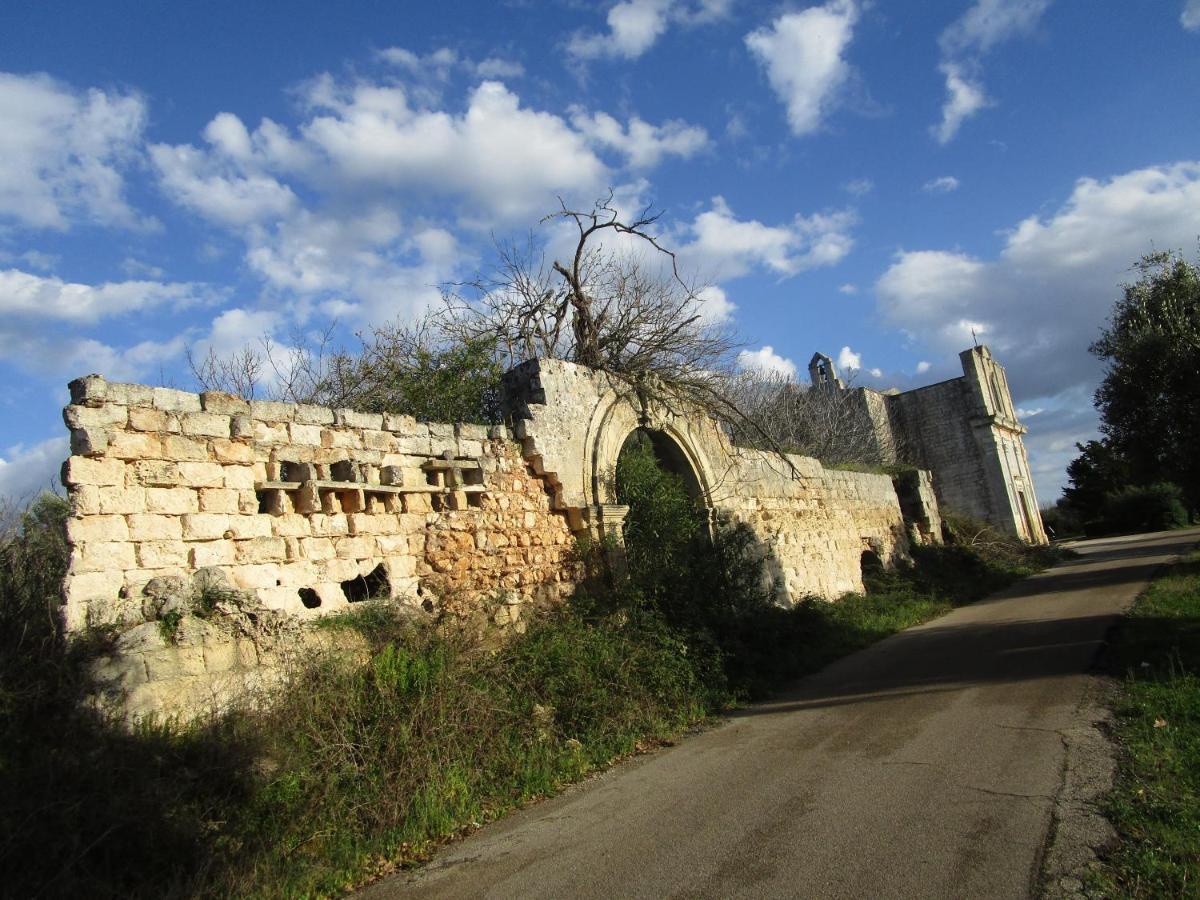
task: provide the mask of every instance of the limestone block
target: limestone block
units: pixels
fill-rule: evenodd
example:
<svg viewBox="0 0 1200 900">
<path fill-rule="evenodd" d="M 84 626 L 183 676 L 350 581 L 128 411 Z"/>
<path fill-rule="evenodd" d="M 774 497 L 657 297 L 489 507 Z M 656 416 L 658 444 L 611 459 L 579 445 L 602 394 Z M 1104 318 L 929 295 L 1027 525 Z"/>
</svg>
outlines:
<svg viewBox="0 0 1200 900">
<path fill-rule="evenodd" d="M 457 434 L 460 439 L 469 441 L 480 442 L 487 440 L 489 436 L 487 426 L 467 423 L 458 423 L 456 427 Z"/>
<path fill-rule="evenodd" d="M 194 568 L 200 568 L 212 566 L 230 566 L 236 561 L 235 545 L 233 541 L 221 539 L 213 541 L 193 543 L 189 545 L 189 564 Z"/>
<path fill-rule="evenodd" d="M 155 683 L 171 682 L 190 677 L 203 676 L 205 671 L 203 652 L 200 646 L 185 646 L 181 645 L 147 652 L 143 656 L 149 681 Z"/>
<path fill-rule="evenodd" d="M 211 442 L 213 457 L 218 463 L 227 464 L 252 464 L 255 460 L 254 450 L 251 445 L 243 442 L 219 438 Z"/>
<path fill-rule="evenodd" d="M 137 513 L 127 515 L 128 539 L 136 541 L 161 540 L 179 540 L 182 536 L 181 520 L 177 516 Z"/>
<path fill-rule="evenodd" d="M 178 486 L 181 480 L 178 463 L 164 460 L 142 460 L 135 463 L 133 467 L 133 475 L 136 482 L 144 486 L 165 487 L 171 487 Z"/>
<path fill-rule="evenodd" d="M 294 419 L 295 407 L 290 404 L 278 402 L 253 400 L 250 404 L 250 414 L 255 420 L 267 422 L 289 422 Z"/>
<path fill-rule="evenodd" d="M 181 516 L 183 540 L 196 541 L 201 541 L 221 539 L 229 529 L 230 518 L 227 514 L 207 513 L 194 513 Z"/>
<path fill-rule="evenodd" d="M 335 548 L 338 557 L 345 559 L 366 559 L 372 557 L 375 552 L 375 540 L 367 535 L 359 537 L 339 537 L 334 540 Z"/>
<path fill-rule="evenodd" d="M 334 545 L 331 539 L 323 537 L 314 537 L 301 539 L 301 554 L 304 558 L 314 561 L 321 561 L 331 559 L 336 556 Z"/>
<path fill-rule="evenodd" d="M 64 593 L 72 604 L 81 602 L 85 603 L 95 598 L 115 599 L 124 585 L 124 573 L 118 569 L 71 573 L 67 575 L 64 584 Z"/>
<path fill-rule="evenodd" d="M 386 431 L 366 430 L 363 434 L 364 447 L 367 449 L 385 452 L 390 452 L 395 445 L 395 438 L 391 433 Z"/>
<path fill-rule="evenodd" d="M 270 586 L 261 588 L 255 590 L 256 599 L 264 606 L 270 609 L 279 610 L 294 615 L 311 615 L 314 611 L 306 609 L 303 605 L 297 587 Z"/>
<path fill-rule="evenodd" d="M 483 454 L 483 445 L 480 441 L 468 440 L 460 438 L 458 444 L 458 452 L 460 456 L 475 458 L 480 458 Z"/>
<path fill-rule="evenodd" d="M 267 563 L 263 564 L 256 564 L 240 565 L 234 568 L 231 573 L 231 580 L 236 588 L 242 590 L 251 590 L 268 587 L 276 587 L 280 573 L 280 565 L 276 563 Z"/>
<path fill-rule="evenodd" d="M 221 487 L 224 483 L 224 467 L 219 464 L 210 462 L 186 461 L 178 463 L 179 479 L 179 484 L 194 487 Z"/>
<path fill-rule="evenodd" d="M 345 514 L 335 513 L 333 514 L 314 514 L 309 517 L 310 527 L 314 536 L 334 537 L 347 535 L 349 531 Z"/>
<path fill-rule="evenodd" d="M 192 393 L 161 387 L 153 388 L 152 401 L 154 408 L 167 412 L 180 413 L 201 412 L 201 405 L 199 396 Z"/>
<path fill-rule="evenodd" d="M 389 431 L 407 435 L 416 434 L 423 430 L 427 433 L 427 429 L 418 423 L 413 416 L 391 413 L 383 413 L 383 429 Z"/>
<path fill-rule="evenodd" d="M 98 407 L 75 405 L 69 405 L 63 409 L 63 418 L 66 425 L 70 428 L 102 428 L 123 427 L 128 421 L 128 408 L 123 405 L 106 404 Z"/>
<path fill-rule="evenodd" d="M 347 515 L 348 530 L 350 535 L 370 535 L 395 532 L 398 526 L 397 516 L 388 514 L 352 513 Z"/>
<path fill-rule="evenodd" d="M 108 385 L 105 379 L 97 374 L 91 374 L 71 381 L 68 385 L 72 404 L 85 404 L 95 406 L 102 404 L 106 398 Z"/>
<path fill-rule="evenodd" d="M 283 423 L 269 423 L 254 419 L 252 423 L 251 437 L 256 444 L 286 444 L 290 441 L 287 425 Z"/>
<path fill-rule="evenodd" d="M 238 514 L 240 511 L 239 492 L 225 488 L 216 487 L 200 489 L 198 493 L 200 511 L 210 513 Z"/>
<path fill-rule="evenodd" d="M 305 404 L 294 405 L 294 421 L 303 425 L 329 425 L 335 423 L 335 415 L 333 410 L 325 407 Z"/>
<path fill-rule="evenodd" d="M 254 490 L 255 484 L 255 470 L 253 466 L 239 465 L 230 465 L 223 467 L 223 481 L 226 488 L 237 490 Z"/>
<path fill-rule="evenodd" d="M 331 581 L 340 582 L 347 581 L 357 577 L 361 574 L 358 560 L 337 558 L 324 563 L 325 577 Z"/>
<path fill-rule="evenodd" d="M 204 391 L 199 396 L 201 407 L 205 412 L 227 415 L 247 414 L 251 410 L 248 402 L 232 394 L 218 391 Z"/>
<path fill-rule="evenodd" d="M 323 447 L 331 449 L 362 449 L 362 437 L 360 431 L 330 428 L 323 428 L 321 442 Z"/>
<path fill-rule="evenodd" d="M 317 570 L 312 563 L 306 560 L 291 560 L 281 566 L 277 577 L 277 585 L 295 589 L 301 587 L 311 586 L 319 578 Z"/>
<path fill-rule="evenodd" d="M 288 425 L 289 443 L 298 445 L 318 447 L 322 446 L 322 426 L 312 424 L 301 424 L 293 422 Z"/>
<path fill-rule="evenodd" d="M 113 542 L 99 541 L 77 544 L 71 554 L 71 574 L 80 573 L 130 569 L 135 567 L 134 545 L 125 541 Z"/>
<path fill-rule="evenodd" d="M 238 498 L 238 512 L 244 515 L 257 513 L 259 508 L 259 501 L 256 492 L 250 488 L 236 491 Z"/>
<path fill-rule="evenodd" d="M 103 454 L 108 447 L 112 434 L 106 429 L 97 427 L 72 429 L 70 439 L 70 451 L 72 455 L 95 456 Z"/>
<path fill-rule="evenodd" d="M 146 509 L 145 491 L 141 488 L 135 487 L 106 486 L 97 488 L 98 513 L 120 515 L 141 512 Z"/>
<path fill-rule="evenodd" d="M 243 540 L 247 539 L 272 536 L 271 516 L 256 513 L 251 515 L 229 516 L 227 520 L 227 529 L 234 539 Z"/>
<path fill-rule="evenodd" d="M 181 430 L 184 435 L 199 437 L 206 437 L 229 438 L 231 434 L 231 422 L 229 416 L 206 412 L 186 413 L 181 418 Z"/>
<path fill-rule="evenodd" d="M 405 433 L 397 434 L 393 444 L 394 451 L 398 453 L 428 455 L 433 451 L 427 427 L 422 425 L 415 433 Z"/>
<path fill-rule="evenodd" d="M 432 505 L 430 495 L 422 493 L 420 494 L 407 494 L 403 495 L 403 503 L 405 512 L 410 514 L 417 513 L 428 513 L 432 511 Z"/>
<path fill-rule="evenodd" d="M 406 534 L 382 534 L 376 536 L 376 542 L 380 556 L 392 556 L 398 554 L 407 554 L 409 545 L 409 536 Z"/>
<path fill-rule="evenodd" d="M 73 517 L 66 520 L 66 532 L 68 543 L 75 544 L 86 542 L 113 542 L 129 540 L 129 532 L 125 519 L 119 515 L 97 515 L 79 518 Z"/>
<path fill-rule="evenodd" d="M 387 560 L 389 574 L 394 578 L 403 578 L 415 575 L 416 569 L 416 559 L 408 555 L 393 555 L 389 554 Z"/>
<path fill-rule="evenodd" d="M 62 472 L 62 481 L 65 486 L 80 485 L 116 486 L 124 484 L 125 474 L 125 464 L 119 459 L 92 459 L 73 455 L 64 464 Z"/>
<path fill-rule="evenodd" d="M 112 435 L 109 442 L 108 453 L 110 457 L 127 460 L 157 459 L 163 455 L 161 441 L 155 434 L 136 432 L 119 432 Z"/>
<path fill-rule="evenodd" d="M 160 433 L 179 432 L 179 419 L 160 410 L 148 407 L 134 407 L 129 409 L 128 427 L 133 430 L 141 432 Z"/>
<path fill-rule="evenodd" d="M 136 543 L 137 551 L 137 563 L 143 568 L 186 567 L 189 563 L 188 546 L 181 541 L 145 541 Z"/>
<path fill-rule="evenodd" d="M 259 537 L 236 541 L 236 551 L 238 562 L 245 564 L 257 564 L 283 561 L 286 557 L 286 546 L 283 538 L 267 537 Z"/>
<path fill-rule="evenodd" d="M 348 409 L 336 409 L 335 414 L 335 421 L 337 425 L 349 428 L 382 430 L 382 415 L 377 413 L 363 413 Z"/>
<path fill-rule="evenodd" d="M 180 461 L 190 460 L 205 461 L 209 458 L 206 442 L 181 435 L 166 435 L 161 438 L 163 458 Z"/>
<path fill-rule="evenodd" d="M 171 514 L 184 514 L 198 511 L 198 500 L 197 493 L 189 488 L 148 487 L 144 489 L 145 493 L 145 511 L 150 513 Z"/>
<path fill-rule="evenodd" d="M 235 416 L 231 418 L 231 436 L 235 439 L 253 438 L 255 434 L 255 422 L 250 416 Z"/>
<path fill-rule="evenodd" d="M 68 494 L 72 515 L 92 515 L 100 513 L 100 487 L 93 485 L 81 485 L 70 487 Z"/>
<path fill-rule="evenodd" d="M 292 514 L 270 517 L 270 523 L 273 535 L 280 537 L 307 537 L 312 532 L 306 515 Z"/>
</svg>

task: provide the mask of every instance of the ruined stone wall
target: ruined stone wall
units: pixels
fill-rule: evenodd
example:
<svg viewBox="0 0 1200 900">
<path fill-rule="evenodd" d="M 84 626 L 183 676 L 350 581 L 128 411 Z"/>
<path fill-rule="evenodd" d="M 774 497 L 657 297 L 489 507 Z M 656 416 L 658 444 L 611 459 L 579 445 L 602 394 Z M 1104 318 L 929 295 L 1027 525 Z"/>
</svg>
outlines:
<svg viewBox="0 0 1200 900">
<path fill-rule="evenodd" d="M 573 540 L 564 515 L 552 510 L 544 481 L 533 473 L 503 429 L 419 423 L 410 418 L 268 402 L 248 402 L 215 392 L 201 394 L 113 383 L 94 375 L 71 384 L 72 404 L 64 410 L 74 451 L 62 470 L 72 509 L 67 528 L 72 557 L 65 585 L 66 623 L 73 630 L 92 624 L 131 626 L 162 614 L 146 588 L 160 578 L 192 578 L 199 570 L 214 568 L 259 606 L 301 618 L 336 612 L 368 596 L 384 594 L 427 606 L 477 603 L 483 595 L 507 594 L 500 623 L 518 617 L 521 602 L 556 600 L 571 587 Z"/>
<path fill-rule="evenodd" d="M 896 491 L 889 476 L 827 469 L 813 458 L 772 454 L 733 446 L 714 420 L 637 395 L 613 378 L 571 364 L 552 360 L 532 360 L 507 374 L 506 391 L 515 432 L 527 455 L 555 486 L 557 500 L 584 524 L 595 523 L 598 528 L 621 513 L 611 476 L 625 439 L 639 427 L 670 441 L 678 450 L 706 507 L 749 524 L 758 536 L 770 570 L 781 589 L 777 599 L 786 604 L 814 594 L 828 599 L 862 589 L 861 558 L 868 549 L 889 565 L 905 555 L 911 539 L 924 539 L 922 532 L 905 521 Z M 937 505 L 930 494 L 920 501 Z"/>
</svg>

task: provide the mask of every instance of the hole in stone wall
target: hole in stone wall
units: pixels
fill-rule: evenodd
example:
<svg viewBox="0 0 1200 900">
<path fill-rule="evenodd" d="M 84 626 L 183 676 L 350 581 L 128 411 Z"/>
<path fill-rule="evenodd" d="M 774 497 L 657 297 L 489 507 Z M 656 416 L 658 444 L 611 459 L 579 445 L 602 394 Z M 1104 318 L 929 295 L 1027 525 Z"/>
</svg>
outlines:
<svg viewBox="0 0 1200 900">
<path fill-rule="evenodd" d="M 879 554 L 872 550 L 867 550 L 862 552 L 860 560 L 861 572 L 864 581 L 882 574 L 884 567 Z"/>
<path fill-rule="evenodd" d="M 351 482 L 356 481 L 355 476 L 354 464 L 349 460 L 342 460 L 344 461 L 334 462 L 331 466 L 331 478 L 335 481 Z"/>
<path fill-rule="evenodd" d="M 305 608 L 310 609 L 314 609 L 321 606 L 321 599 L 318 593 L 312 588 L 300 588 L 298 592 L 301 601 Z"/>
<path fill-rule="evenodd" d="M 440 486 L 441 482 L 439 472 L 431 470 L 425 472 L 426 484 L 432 486 Z"/>
<path fill-rule="evenodd" d="M 255 492 L 258 503 L 258 512 L 263 514 L 270 513 L 270 503 L 268 493 L 268 491 L 258 490 Z"/>
<path fill-rule="evenodd" d="M 482 495 L 478 493 L 468 493 L 466 496 L 468 507 L 475 508 L 482 508 Z"/>
<path fill-rule="evenodd" d="M 298 463 L 289 461 L 280 461 L 279 480 L 285 482 L 296 482 L 301 480 Z"/>
<path fill-rule="evenodd" d="M 463 468 L 462 473 L 462 480 L 464 485 L 482 485 L 484 482 L 484 474 L 482 469 Z"/>
<path fill-rule="evenodd" d="M 431 506 L 434 512 L 441 512 L 445 509 L 445 504 L 443 496 L 436 494 L 431 494 L 430 496 Z"/>
<path fill-rule="evenodd" d="M 380 564 L 365 576 L 361 575 L 349 580 L 341 582 L 341 588 L 348 602 L 352 603 L 365 601 L 373 598 L 389 596 L 391 591 L 390 583 L 384 565 Z"/>
</svg>

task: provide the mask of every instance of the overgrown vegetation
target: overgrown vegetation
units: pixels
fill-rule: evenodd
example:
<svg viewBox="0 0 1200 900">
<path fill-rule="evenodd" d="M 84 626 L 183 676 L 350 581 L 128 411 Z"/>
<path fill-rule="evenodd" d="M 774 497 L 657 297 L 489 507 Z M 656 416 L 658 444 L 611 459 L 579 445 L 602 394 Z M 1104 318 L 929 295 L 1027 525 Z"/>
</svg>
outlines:
<svg viewBox="0 0 1200 900">
<path fill-rule="evenodd" d="M 328 896 L 389 868 L 419 861 L 442 842 L 633 752 L 658 745 L 742 698 L 761 695 L 786 680 L 1008 582 L 1041 561 L 1015 546 L 972 537 L 976 544 L 918 551 L 914 565 L 894 572 L 871 571 L 869 593 L 832 603 L 809 599 L 788 610 L 771 605 L 770 557 L 747 529 L 723 525 L 710 543 L 679 478 L 662 471 L 647 447 L 624 458 L 619 476 L 630 510 L 629 578 L 616 587 L 593 589 L 568 606 L 532 618 L 527 631 L 489 650 L 451 619 L 408 618 L 380 602 L 324 626 L 355 631 L 359 653 L 314 652 L 296 665 L 269 703 L 189 725 L 146 725 L 130 734 L 79 701 L 88 693 L 88 645 L 64 646 L 53 617 L 64 560 L 61 500 L 43 499 L 3 541 L 3 683 L 0 687 L 0 894 L 15 896 Z"/>
<path fill-rule="evenodd" d="M 1200 886 L 1200 553 L 1193 553 L 1164 577 L 1155 581 L 1117 628 L 1109 643 L 1111 665 L 1124 679 L 1116 706 L 1115 735 L 1120 751 L 1118 780 L 1105 809 L 1121 838 L 1117 848 L 1108 855 L 1093 887 L 1102 895 L 1134 897 L 1194 896 Z"/>
</svg>

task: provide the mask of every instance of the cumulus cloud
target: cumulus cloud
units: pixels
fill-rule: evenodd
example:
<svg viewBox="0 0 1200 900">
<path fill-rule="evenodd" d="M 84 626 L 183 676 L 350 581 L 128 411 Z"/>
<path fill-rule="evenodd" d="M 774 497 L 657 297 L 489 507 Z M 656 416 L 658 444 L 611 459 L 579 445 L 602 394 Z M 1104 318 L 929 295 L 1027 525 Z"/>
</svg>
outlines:
<svg viewBox="0 0 1200 900">
<path fill-rule="evenodd" d="M 862 364 L 861 354 L 853 352 L 849 346 L 843 346 L 839 352 L 836 363 L 840 370 L 848 372 L 852 370 L 862 370 Z"/>
<path fill-rule="evenodd" d="M 838 287 L 839 293 L 852 296 L 857 294 L 859 289 L 857 285 L 853 283 L 844 283 Z"/>
<path fill-rule="evenodd" d="M 829 0 L 827 4 L 780 16 L 770 26 L 758 29 L 745 36 L 746 46 L 766 72 L 771 87 L 786 107 L 788 120 L 794 135 L 805 135 L 817 131 L 836 104 L 852 70 L 844 55 L 853 37 L 853 29 L 858 17 L 858 8 L 854 0 Z"/>
<path fill-rule="evenodd" d="M 44 490 L 51 490 L 61 493 L 62 489 L 58 477 L 60 467 L 70 452 L 68 439 L 64 436 L 57 436 L 31 446 L 17 445 L 8 448 L 0 459 L 0 500 L 15 503 L 22 503 L 33 499 Z"/>
<path fill-rule="evenodd" d="M 0 73 L 0 160 L 0 215 L 31 227 L 64 230 L 78 220 L 125 227 L 148 225 L 126 202 L 123 171 L 138 155 L 146 119 L 146 107 L 140 95 L 96 90 L 79 91 L 47 76 Z"/>
<path fill-rule="evenodd" d="M 922 186 L 922 190 L 929 193 L 947 193 L 952 192 L 958 189 L 960 185 L 959 180 L 953 176 L 941 176 L 927 182 Z"/>
<path fill-rule="evenodd" d="M 653 168 L 663 157 L 671 155 L 686 159 L 708 147 L 709 139 L 705 129 L 679 120 L 670 120 L 659 126 L 652 125 L 635 116 L 624 126 L 611 115 L 601 112 L 589 114 L 579 106 L 571 109 L 571 125 L 596 145 L 615 150 L 624 155 L 630 167 L 637 169 Z"/>
<path fill-rule="evenodd" d="M 1094 383 L 1100 368 L 1086 350 L 1120 294 L 1120 284 L 1130 278 L 1130 265 L 1153 248 L 1192 247 L 1200 228 L 1200 160 L 1135 170 L 1106 179 L 1080 178 L 1065 203 L 1049 216 L 1032 215 L 1009 230 L 1002 250 L 995 259 L 984 259 L 955 250 L 902 251 L 875 285 L 879 306 L 886 318 L 922 343 L 941 352 L 956 352 L 970 345 L 972 330 L 994 348 L 1008 367 L 1010 382 L 1018 399 L 1055 394 L 1076 385 Z"/>
<path fill-rule="evenodd" d="M 781 376 L 794 380 L 798 371 L 794 362 L 777 354 L 771 345 L 766 345 L 756 351 L 744 350 L 738 353 L 737 361 L 740 368 L 746 370 L 763 374 Z"/>
<path fill-rule="evenodd" d="M 983 87 L 978 74 L 981 57 L 1000 43 L 1031 33 L 1053 0 L 977 0 L 967 11 L 944 30 L 939 39 L 941 58 L 939 69 L 945 79 L 946 97 L 943 105 L 941 122 L 930 129 L 939 143 L 945 144 L 952 140 L 966 120 L 992 104 Z"/>
<path fill-rule="evenodd" d="M 918 362 L 915 368 L 915 372 L 919 375 L 924 374 L 930 370 L 932 366 L 930 362 L 922 360 Z"/>
<path fill-rule="evenodd" d="M 711 285 L 703 288 L 696 295 L 701 303 L 699 311 L 705 321 L 715 324 L 725 323 L 731 320 L 737 307 L 733 302 L 729 300 L 725 291 L 717 285 Z"/>
<path fill-rule="evenodd" d="M 1200 31 L 1200 0 L 1187 0 L 1180 17 L 1181 24 L 1184 29 L 1192 31 Z"/>
<path fill-rule="evenodd" d="M 624 0 L 610 7 L 606 15 L 607 30 L 603 32 L 579 31 L 572 35 L 565 46 L 568 55 L 579 62 L 603 58 L 636 59 L 649 50 L 673 23 L 690 26 L 708 23 L 725 17 L 733 0 L 697 0 L 691 3 L 678 0 Z"/>
<path fill-rule="evenodd" d="M 712 209 L 698 215 L 686 230 L 685 239 L 691 239 L 678 249 L 681 257 L 708 276 L 718 279 L 739 277 L 757 266 L 785 277 L 818 267 L 832 265 L 843 259 L 853 246 L 850 230 L 855 222 L 855 215 L 848 210 L 808 215 L 798 214 L 791 222 L 780 225 L 768 225 L 758 221 L 738 219 L 723 198 L 713 197 Z"/>
<path fill-rule="evenodd" d="M 12 318 L 51 319 L 82 324 L 94 323 L 103 318 L 144 310 L 164 304 L 180 306 L 211 299 L 211 292 L 202 286 L 189 283 L 166 283 L 155 281 L 136 281 L 114 282 L 97 285 L 66 282 L 54 276 L 41 276 L 15 269 L 0 270 L 0 313 L 11 322 Z"/>
<path fill-rule="evenodd" d="M 873 191 L 875 186 L 872 179 L 863 177 L 851 180 L 844 185 L 844 189 L 853 196 L 858 197 L 866 196 Z"/>
</svg>

